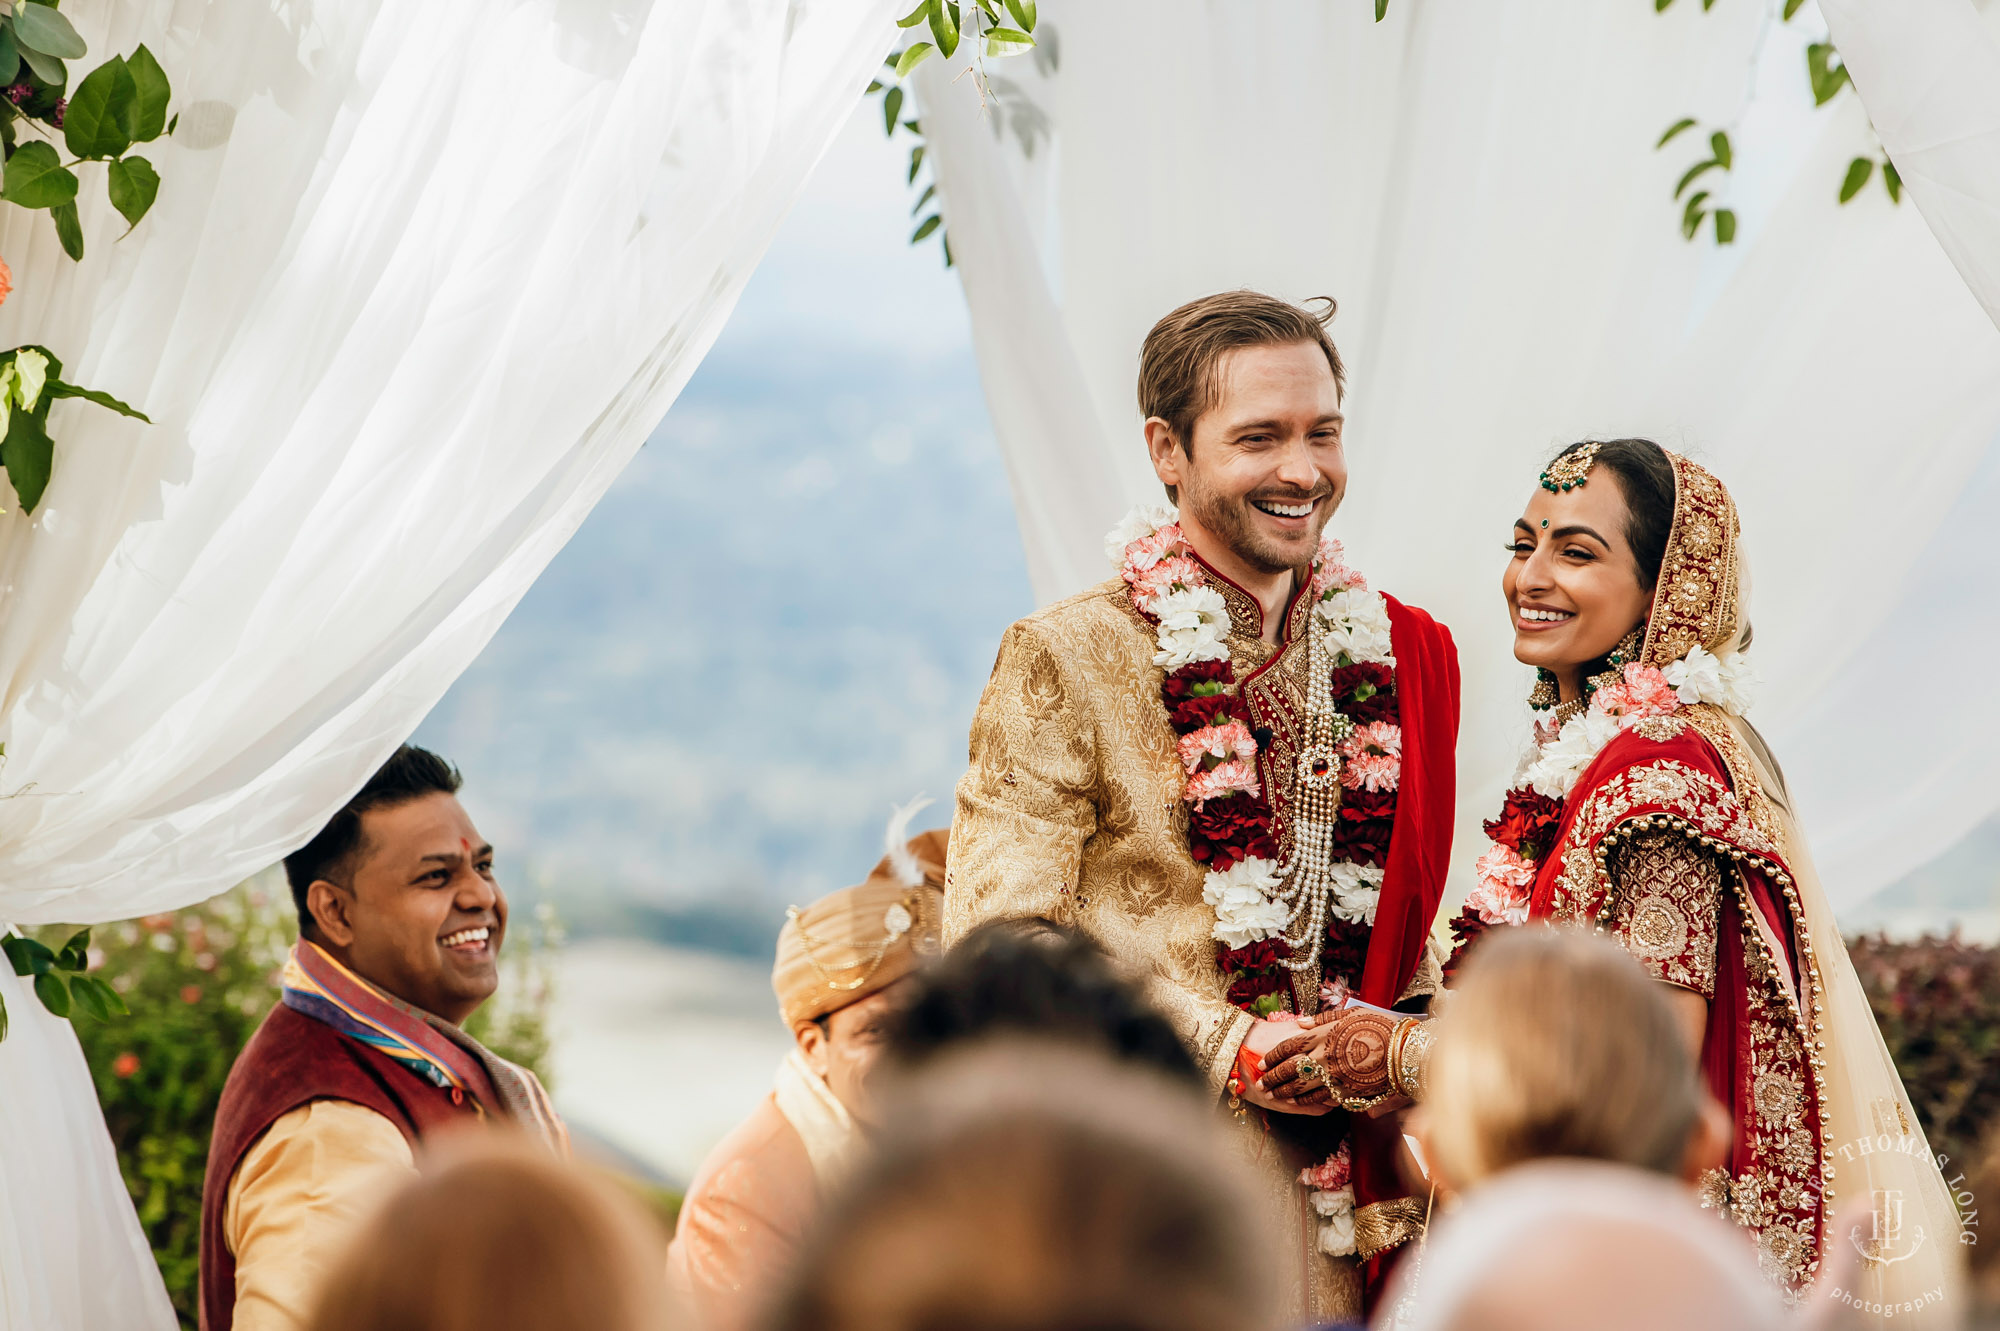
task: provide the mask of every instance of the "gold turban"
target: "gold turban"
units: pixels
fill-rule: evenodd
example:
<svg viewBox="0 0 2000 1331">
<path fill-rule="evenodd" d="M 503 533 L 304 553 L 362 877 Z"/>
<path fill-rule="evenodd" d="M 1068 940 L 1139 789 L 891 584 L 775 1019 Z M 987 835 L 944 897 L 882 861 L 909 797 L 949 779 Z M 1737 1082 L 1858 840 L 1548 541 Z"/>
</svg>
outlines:
<svg viewBox="0 0 2000 1331">
<path fill-rule="evenodd" d="M 940 952 L 946 829 L 935 829 L 903 842 L 899 839 L 863 883 L 831 893 L 803 908 L 792 907 L 778 938 L 773 984 L 787 1026 L 818 1018 L 874 994 L 915 971 Z"/>
</svg>

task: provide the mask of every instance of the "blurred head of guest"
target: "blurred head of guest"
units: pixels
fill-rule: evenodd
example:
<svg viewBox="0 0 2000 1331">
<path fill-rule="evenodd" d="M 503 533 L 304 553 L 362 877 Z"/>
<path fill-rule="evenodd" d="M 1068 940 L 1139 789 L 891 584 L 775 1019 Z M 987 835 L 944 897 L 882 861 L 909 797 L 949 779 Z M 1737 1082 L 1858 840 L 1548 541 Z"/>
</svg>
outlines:
<svg viewBox="0 0 2000 1331">
<path fill-rule="evenodd" d="M 423 1161 L 420 1175 L 386 1200 L 327 1274 L 310 1325 L 311 1331 L 569 1331 L 661 1331 L 684 1324 L 670 1298 L 664 1274 L 665 1234 L 657 1219 L 622 1186 L 509 1135 L 484 1134 L 447 1143 Z"/>
<path fill-rule="evenodd" d="M 1275 1321 L 1279 1283 L 1274 1251 L 1242 1160 L 1228 1149 L 1207 1099 L 1181 1079 L 1074 1044 L 1002 1038 L 936 1058 L 900 1089 L 876 1152 L 821 1218 L 768 1328 L 772 1331 L 1079 1331 L 1112 1328 L 1122 1331 L 1266 1331 Z"/>
<path fill-rule="evenodd" d="M 497 960 L 507 926 L 507 900 L 494 876 L 494 853 L 456 797 L 462 780 L 450 763 L 426 750 L 404 744 L 309 843 L 285 859 L 285 869 L 297 909 L 301 935 L 347 969 L 404 1002 L 454 1023 L 463 1023 L 498 987 Z"/>
<path fill-rule="evenodd" d="M 1567 1159 L 1522 1164 L 1486 1184 L 1437 1224 L 1413 1278 L 1401 1279 L 1384 1306 L 1401 1312 L 1405 1331 L 1641 1331 L 1763 1331 L 1787 1324 L 1779 1296 L 1758 1268 L 1754 1250 L 1739 1230 L 1699 1207 L 1684 1187 L 1658 1174 L 1597 1161 Z"/>
<path fill-rule="evenodd" d="M 938 954 L 946 831 L 908 835 L 907 825 L 921 801 L 901 808 L 888 826 L 886 855 L 863 882 L 791 911 L 778 939 L 772 985 L 795 1045 L 777 1070 L 773 1092 L 704 1158 L 682 1205 L 669 1258 L 670 1278 L 705 1331 L 737 1331 L 754 1323 L 780 1273 L 786 1270 L 826 1191 L 844 1175 L 874 1119 L 876 1074 L 890 1024 L 916 984 L 915 975 Z"/>
<path fill-rule="evenodd" d="M 1197 1090 L 1205 1083 L 1175 1029 L 1093 943 L 1050 925 L 1024 932 L 1015 922 L 995 921 L 973 930 L 941 961 L 914 981 L 911 995 L 894 1026 L 889 1049 L 891 1064 L 906 1072 L 979 1039 L 1009 1036 L 1038 1038 L 1084 1045 L 1124 1062 L 1138 1063 Z"/>
<path fill-rule="evenodd" d="M 1661 987 L 1617 944 L 1579 931 L 1524 926 L 1491 934 L 1473 953 L 1439 1021 L 1415 1128 L 1436 1182 L 1450 1190 L 1467 1190 L 1516 1165 L 1549 1157 L 1576 1157 L 1631 1166 L 1690 1182 L 1725 1157 L 1729 1129 L 1727 1115 L 1703 1089 L 1692 1053 Z"/>
</svg>

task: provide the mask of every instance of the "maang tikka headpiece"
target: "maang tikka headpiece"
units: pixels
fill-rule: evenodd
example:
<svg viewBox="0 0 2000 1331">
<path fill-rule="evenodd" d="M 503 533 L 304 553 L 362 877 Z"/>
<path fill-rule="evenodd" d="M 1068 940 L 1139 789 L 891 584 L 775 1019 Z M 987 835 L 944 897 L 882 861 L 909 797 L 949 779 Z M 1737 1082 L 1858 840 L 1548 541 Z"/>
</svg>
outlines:
<svg viewBox="0 0 2000 1331">
<path fill-rule="evenodd" d="M 1540 476 L 1540 486 L 1552 493 L 1566 492 L 1582 486 L 1601 446 L 1601 441 L 1591 441 L 1557 459 Z"/>
</svg>

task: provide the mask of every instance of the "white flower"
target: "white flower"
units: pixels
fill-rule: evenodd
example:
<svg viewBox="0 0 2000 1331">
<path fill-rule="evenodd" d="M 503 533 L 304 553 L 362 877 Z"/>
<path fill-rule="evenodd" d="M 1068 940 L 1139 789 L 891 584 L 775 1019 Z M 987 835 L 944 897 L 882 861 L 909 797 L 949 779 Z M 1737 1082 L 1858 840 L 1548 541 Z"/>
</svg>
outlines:
<svg viewBox="0 0 2000 1331">
<path fill-rule="evenodd" d="M 1343 652 L 1355 663 L 1376 662 L 1393 666 L 1394 660 L 1391 650 L 1391 626 L 1382 594 L 1365 590 L 1338 590 L 1325 597 L 1315 605 L 1315 611 L 1328 621 L 1327 647 L 1336 653 Z"/>
<path fill-rule="evenodd" d="M 1228 659 L 1229 654 L 1225 639 L 1230 622 L 1226 603 L 1219 592 L 1206 586 L 1172 591 L 1158 598 L 1152 607 L 1159 622 L 1157 637 L 1159 648 L 1153 663 L 1172 671 L 1195 661 Z"/>
<path fill-rule="evenodd" d="M 1736 715 L 1743 715 L 1750 705 L 1755 687 L 1760 682 L 1755 668 L 1741 652 L 1720 659 L 1698 645 L 1680 659 L 1667 665 L 1662 672 L 1684 704 L 1708 703 Z"/>
<path fill-rule="evenodd" d="M 1338 860 L 1328 866 L 1328 876 L 1332 883 L 1327 905 L 1328 912 L 1349 923 L 1360 923 L 1372 927 L 1375 921 L 1384 874 L 1383 868 Z"/>
<path fill-rule="evenodd" d="M 40 352 L 27 347 L 16 352 L 14 364 L 17 381 L 17 399 L 21 409 L 32 412 L 35 408 L 47 379 L 48 359 Z"/>
<path fill-rule="evenodd" d="M 1133 541 L 1152 534 L 1161 527 L 1177 520 L 1177 512 L 1174 508 L 1160 504 L 1144 504 L 1133 507 L 1107 534 L 1105 540 L 1105 552 L 1114 569 L 1123 571 L 1126 547 Z"/>
<path fill-rule="evenodd" d="M 1204 877 L 1203 898 L 1216 914 L 1213 937 L 1233 949 L 1280 934 L 1289 921 L 1289 909 L 1274 896 L 1280 884 L 1277 862 L 1255 857 L 1243 860 L 1226 872 L 1209 871 Z"/>
<path fill-rule="evenodd" d="M 1539 793 L 1555 799 L 1565 799 L 1578 779 L 1620 730 L 1618 718 L 1590 709 L 1569 720 L 1553 740 L 1544 745 L 1522 774 L 1522 780 Z"/>
<path fill-rule="evenodd" d="M 1354 1193 L 1351 1185 L 1338 1190 L 1312 1192 L 1310 1198 L 1313 1208 L 1322 1221 L 1317 1235 L 1320 1252 L 1335 1256 L 1349 1256 L 1356 1252 L 1354 1228 Z"/>
</svg>

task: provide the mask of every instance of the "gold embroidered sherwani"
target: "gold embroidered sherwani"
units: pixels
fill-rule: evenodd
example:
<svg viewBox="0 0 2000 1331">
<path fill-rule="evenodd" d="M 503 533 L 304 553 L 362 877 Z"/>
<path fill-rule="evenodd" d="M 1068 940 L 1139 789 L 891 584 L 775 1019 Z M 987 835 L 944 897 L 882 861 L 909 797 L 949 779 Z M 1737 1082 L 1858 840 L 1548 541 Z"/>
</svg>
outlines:
<svg viewBox="0 0 2000 1331">
<path fill-rule="evenodd" d="M 1046 921 L 1081 932 L 1134 973 L 1189 1047 L 1219 1096 L 1254 1017 L 1230 1003 L 1216 961 L 1215 914 L 1202 897 L 1204 870 L 1189 854 L 1184 772 L 1161 694 L 1163 670 L 1153 664 L 1156 631 L 1132 606 L 1123 580 L 1113 579 L 1020 620 L 1007 631 L 971 729 L 968 771 L 959 783 L 946 877 L 945 936 L 947 946 L 990 920 Z M 1299 1251 L 1298 1317 L 1325 1320 L 1360 1316 L 1360 1282 L 1352 1261 L 1318 1254 L 1316 1221 L 1296 1176 L 1301 1163 L 1274 1146 L 1255 1115 L 1238 1125 L 1267 1185 L 1273 1217 Z M 1259 677 L 1263 687 L 1290 697 L 1292 715 L 1303 715 L 1307 598 L 1294 596 L 1280 646 L 1262 642 L 1258 603 L 1219 578 L 1210 580 L 1228 604 L 1233 625 L 1228 644 L 1239 681 L 1283 651 L 1285 659 Z M 1410 990 L 1435 992 L 1437 969 L 1428 959 Z"/>
</svg>

